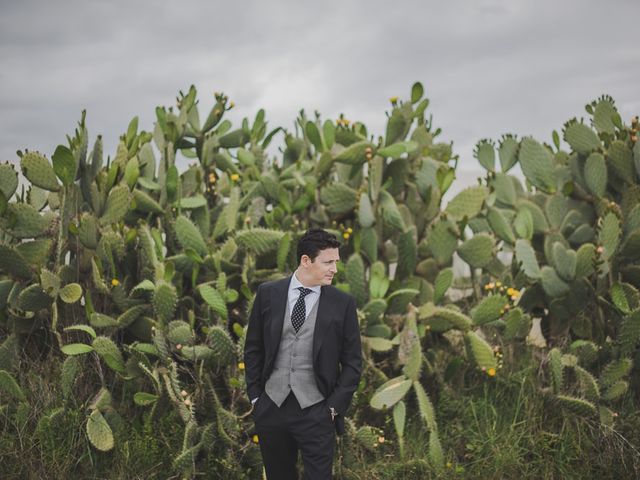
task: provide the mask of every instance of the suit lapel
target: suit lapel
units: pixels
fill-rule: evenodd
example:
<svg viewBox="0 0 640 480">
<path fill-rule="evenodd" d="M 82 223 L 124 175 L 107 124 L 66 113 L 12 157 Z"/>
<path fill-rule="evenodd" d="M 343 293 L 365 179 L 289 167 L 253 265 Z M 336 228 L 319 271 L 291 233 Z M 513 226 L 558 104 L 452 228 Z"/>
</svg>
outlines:
<svg viewBox="0 0 640 480">
<path fill-rule="evenodd" d="M 330 314 L 331 310 L 331 289 L 323 286 L 321 290 L 313 339 L 313 359 L 315 360 L 318 354 L 323 341 L 330 326 L 333 320 L 333 316 Z"/>
<path fill-rule="evenodd" d="M 275 356 L 278 351 L 282 333 L 283 323 L 286 306 L 286 302 L 288 301 L 288 288 L 290 284 L 291 276 L 290 276 L 277 282 L 272 289 L 270 301 L 271 305 L 271 345 L 273 345 L 273 355 Z"/>
</svg>

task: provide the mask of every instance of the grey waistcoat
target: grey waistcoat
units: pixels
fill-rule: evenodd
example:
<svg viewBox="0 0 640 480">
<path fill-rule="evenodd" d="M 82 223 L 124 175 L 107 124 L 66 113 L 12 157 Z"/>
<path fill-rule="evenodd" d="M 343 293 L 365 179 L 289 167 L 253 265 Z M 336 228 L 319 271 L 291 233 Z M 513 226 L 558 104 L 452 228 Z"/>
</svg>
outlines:
<svg viewBox="0 0 640 480">
<path fill-rule="evenodd" d="M 317 388 L 314 375 L 312 354 L 313 346 L 313 338 L 320 298 L 317 300 L 298 332 L 296 333 L 291 323 L 289 302 L 287 298 L 280 346 L 274 364 L 273 371 L 265 386 L 265 391 L 275 404 L 280 407 L 290 392 L 293 392 L 301 408 L 305 408 L 322 401 L 324 397 Z"/>
</svg>

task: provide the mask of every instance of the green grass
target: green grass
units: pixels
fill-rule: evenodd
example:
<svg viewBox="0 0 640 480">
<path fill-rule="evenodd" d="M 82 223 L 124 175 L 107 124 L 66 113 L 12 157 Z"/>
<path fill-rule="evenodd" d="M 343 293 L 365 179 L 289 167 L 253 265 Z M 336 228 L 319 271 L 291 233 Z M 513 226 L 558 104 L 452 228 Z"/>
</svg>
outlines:
<svg viewBox="0 0 640 480">
<path fill-rule="evenodd" d="M 380 480 L 441 479 L 537 479 L 640 478 L 640 415 L 635 398 L 629 393 L 614 409 L 619 413 L 614 431 L 603 427 L 594 419 L 583 419 L 561 410 L 541 393 L 537 370 L 525 365 L 512 371 L 500 370 L 494 378 L 471 371 L 462 371 L 439 389 L 428 391 L 436 409 L 439 432 L 446 463 L 442 473 L 433 469 L 428 460 L 428 433 L 416 415 L 417 407 L 413 394 L 406 397 L 408 420 L 405 433 L 405 458 L 400 458 L 391 415 L 379 414 L 364 406 L 361 420 L 383 429 L 385 439 L 373 453 L 359 450 L 336 467 L 342 479 Z M 58 383 L 59 369 L 54 362 L 33 363 L 19 378 L 29 404 L 0 402 L 5 406 L 0 411 L 0 479 L 40 478 L 135 479 L 160 479 L 172 476 L 172 460 L 182 448 L 183 424 L 172 409 L 167 409 L 150 421 L 144 409 L 116 402 L 117 416 L 109 421 L 121 427 L 116 430 L 116 449 L 107 453 L 98 452 L 90 446 L 85 433 L 86 405 L 72 401 L 62 404 Z M 210 454 L 199 459 L 198 466 L 199 478 L 260 478 L 245 472 L 243 453 L 215 447 Z M 75 388 L 79 398 L 89 398 L 98 386 L 92 372 L 85 369 L 81 382 Z M 115 391 L 114 398 L 125 398 L 123 393 Z M 427 379 L 423 382 L 427 388 L 432 386 Z"/>
<path fill-rule="evenodd" d="M 434 398 L 441 442 L 445 453 L 446 463 L 443 473 L 435 471 L 427 461 L 428 433 L 417 419 L 413 416 L 405 431 L 405 460 L 400 459 L 396 452 L 393 424 L 382 425 L 387 438 L 383 447 L 375 454 L 363 455 L 345 478 L 382 480 L 429 479 L 579 479 L 599 478 L 632 479 L 640 477 L 640 414 L 632 397 L 619 406 L 618 422 L 613 430 L 601 426 L 597 420 L 580 418 L 559 409 L 540 392 L 536 380 L 537 372 L 528 367 L 511 373 L 500 371 L 496 377 L 467 378 L 465 383 L 474 385 L 464 390 L 445 388 Z M 407 412 L 416 411 L 417 407 L 409 397 Z"/>
</svg>

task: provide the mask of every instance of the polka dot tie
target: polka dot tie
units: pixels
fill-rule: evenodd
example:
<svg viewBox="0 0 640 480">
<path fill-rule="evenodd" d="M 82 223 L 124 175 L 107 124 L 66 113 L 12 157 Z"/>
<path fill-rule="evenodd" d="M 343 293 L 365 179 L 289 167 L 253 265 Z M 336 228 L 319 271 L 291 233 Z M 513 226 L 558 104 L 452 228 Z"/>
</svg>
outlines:
<svg viewBox="0 0 640 480">
<path fill-rule="evenodd" d="M 303 324 L 305 320 L 306 315 L 305 300 L 306 295 L 312 293 L 312 290 L 304 287 L 296 287 L 300 291 L 300 295 L 297 300 L 294 306 L 292 311 L 291 318 L 292 325 L 294 329 L 297 333 Z"/>
</svg>

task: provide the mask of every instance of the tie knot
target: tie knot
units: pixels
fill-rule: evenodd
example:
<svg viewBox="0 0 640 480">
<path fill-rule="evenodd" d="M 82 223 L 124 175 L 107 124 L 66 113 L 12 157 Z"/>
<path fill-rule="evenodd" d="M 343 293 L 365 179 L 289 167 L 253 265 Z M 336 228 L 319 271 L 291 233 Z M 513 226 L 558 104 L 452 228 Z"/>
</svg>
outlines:
<svg viewBox="0 0 640 480">
<path fill-rule="evenodd" d="M 300 292 L 300 297 L 302 298 L 307 297 L 305 296 L 313 292 L 311 291 L 313 290 L 303 287 L 297 287 L 297 288 Z"/>
</svg>

